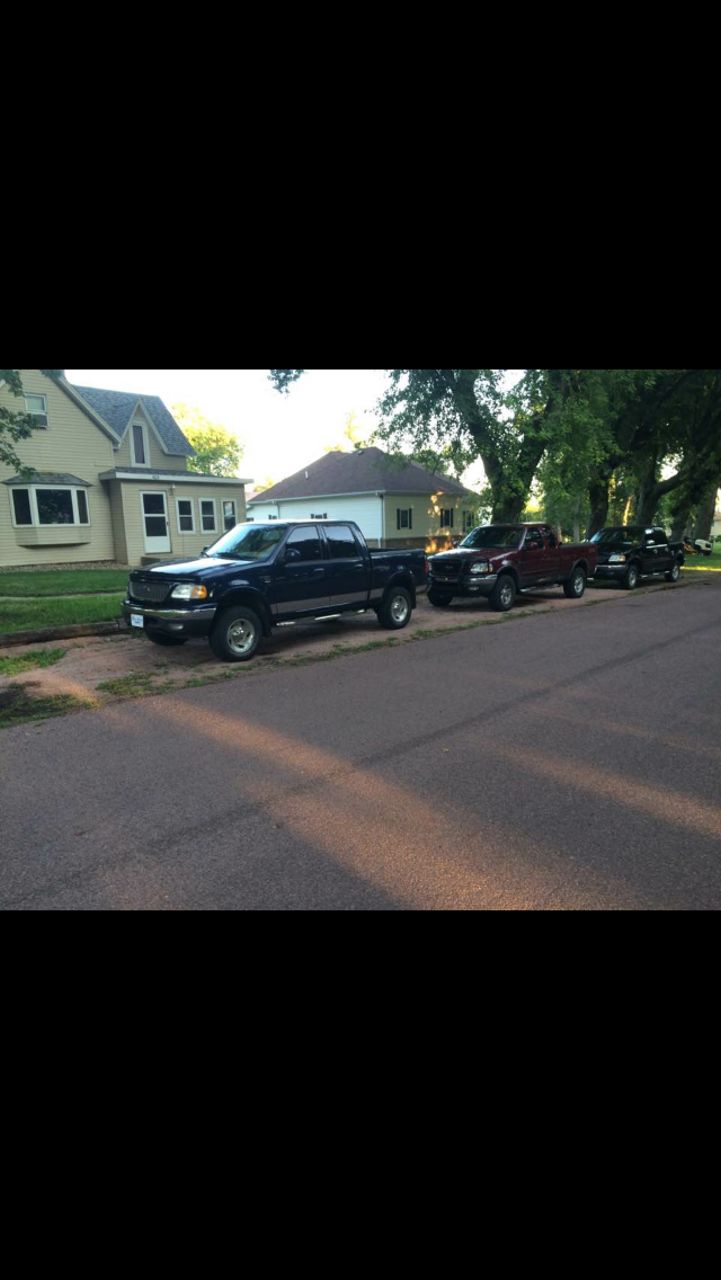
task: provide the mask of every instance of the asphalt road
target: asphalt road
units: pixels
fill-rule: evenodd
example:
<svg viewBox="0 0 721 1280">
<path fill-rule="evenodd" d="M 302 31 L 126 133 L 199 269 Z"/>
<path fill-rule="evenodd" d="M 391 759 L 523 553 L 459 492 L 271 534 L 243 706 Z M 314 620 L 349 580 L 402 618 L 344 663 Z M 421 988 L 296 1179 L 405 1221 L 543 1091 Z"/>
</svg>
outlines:
<svg viewBox="0 0 721 1280">
<path fill-rule="evenodd" d="M 700 584 L 511 620 L 510 624 L 438 636 L 418 642 L 160 696 L 7 730 L 0 737 L 0 804 L 1 808 L 0 907 L 5 910 L 52 909 L 438 910 L 461 909 L 721 909 L 721 665 L 719 661 L 720 586 Z"/>
</svg>

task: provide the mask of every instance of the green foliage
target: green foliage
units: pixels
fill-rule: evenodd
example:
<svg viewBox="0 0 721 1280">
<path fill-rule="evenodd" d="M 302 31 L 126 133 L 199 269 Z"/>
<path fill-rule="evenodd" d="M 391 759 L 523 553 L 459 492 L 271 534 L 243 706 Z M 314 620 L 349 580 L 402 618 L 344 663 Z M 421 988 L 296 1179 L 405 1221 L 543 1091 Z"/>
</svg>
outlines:
<svg viewBox="0 0 721 1280">
<path fill-rule="evenodd" d="M 195 450 L 195 456 L 188 459 L 188 470 L 198 473 L 222 477 L 236 477 L 244 450 L 238 439 L 220 425 L 212 422 L 196 407 L 180 403 L 171 406 L 171 412 L 184 434 Z"/>
<path fill-rule="evenodd" d="M 545 518 L 572 534 L 591 534 L 611 517 L 646 523 L 662 516 L 679 526 L 700 509 L 714 480 L 721 475 L 721 370 L 656 370 L 652 369 L 526 370 L 510 388 L 507 370 L 402 370 L 386 370 L 390 383 L 378 406 L 382 422 L 375 438 L 399 454 L 432 469 L 460 476 L 477 458 L 483 462 L 488 484 L 481 501 L 489 500 L 492 520 L 517 520 L 535 491 Z M 278 389 L 287 392 L 302 370 L 273 370 L 270 377 Z"/>
<path fill-rule="evenodd" d="M 270 370 L 269 375 L 269 379 L 279 392 L 287 393 L 292 383 L 296 381 L 303 374 L 304 370 L 297 370 Z"/>
<path fill-rule="evenodd" d="M 12 467 L 20 475 L 29 475 L 33 469 L 24 464 L 13 446 L 22 440 L 29 438 L 34 430 L 39 429 L 36 417 L 21 410 L 14 411 L 0 404 L 0 462 Z M 22 381 L 19 370 L 0 370 L 0 381 L 4 381 L 12 394 L 18 397 L 23 395 Z M 63 370 L 41 370 L 43 374 L 52 378 L 61 377 Z"/>
</svg>

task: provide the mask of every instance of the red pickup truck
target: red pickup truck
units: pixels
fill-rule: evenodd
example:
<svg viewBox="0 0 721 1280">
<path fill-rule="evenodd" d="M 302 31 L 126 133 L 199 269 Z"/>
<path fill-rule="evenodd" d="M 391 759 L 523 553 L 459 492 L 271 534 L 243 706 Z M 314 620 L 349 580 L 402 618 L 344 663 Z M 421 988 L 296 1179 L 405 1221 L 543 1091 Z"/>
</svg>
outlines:
<svg viewBox="0 0 721 1280">
<path fill-rule="evenodd" d="M 511 610 L 517 593 L 553 585 L 562 585 L 567 598 L 578 599 L 583 596 L 588 578 L 595 575 L 598 552 L 592 544 L 560 544 L 550 525 L 524 523 L 482 526 L 471 531 L 456 549 L 429 557 L 428 600 L 437 607 L 446 607 L 454 597 L 486 597 L 497 611 Z"/>
</svg>

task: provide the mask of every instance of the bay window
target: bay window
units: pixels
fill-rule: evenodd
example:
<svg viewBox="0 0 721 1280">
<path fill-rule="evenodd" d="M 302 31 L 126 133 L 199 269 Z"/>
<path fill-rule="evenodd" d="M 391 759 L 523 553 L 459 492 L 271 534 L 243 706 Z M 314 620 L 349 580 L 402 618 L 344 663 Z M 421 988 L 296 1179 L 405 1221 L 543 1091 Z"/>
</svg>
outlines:
<svg viewBox="0 0 721 1280">
<path fill-rule="evenodd" d="M 15 487 L 11 488 L 13 513 L 13 522 L 16 527 L 32 526 L 89 525 L 89 510 L 87 493 L 84 488 L 30 485 L 26 487 Z"/>
</svg>

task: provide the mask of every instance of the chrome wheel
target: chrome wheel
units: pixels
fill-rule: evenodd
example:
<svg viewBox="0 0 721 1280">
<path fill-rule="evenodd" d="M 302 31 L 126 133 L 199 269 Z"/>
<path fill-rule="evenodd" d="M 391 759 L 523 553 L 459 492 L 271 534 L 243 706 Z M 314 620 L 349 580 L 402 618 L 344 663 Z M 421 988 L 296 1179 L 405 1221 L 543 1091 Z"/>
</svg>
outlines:
<svg viewBox="0 0 721 1280">
<path fill-rule="evenodd" d="M 513 602 L 515 594 L 513 586 L 510 580 L 505 580 L 501 585 L 499 591 L 499 601 L 503 609 L 506 610 L 510 608 Z"/>
<path fill-rule="evenodd" d="M 407 620 L 410 612 L 410 603 L 406 594 L 399 593 L 393 596 L 390 603 L 390 615 L 394 624 L 398 627 L 402 627 Z"/>
<path fill-rule="evenodd" d="M 239 657 L 244 657 L 255 647 L 257 636 L 256 628 L 248 618 L 237 618 L 229 627 L 226 633 L 226 642 L 231 652 Z"/>
<path fill-rule="evenodd" d="M 257 614 L 252 610 L 244 606 L 236 606 L 223 611 L 218 618 L 209 636 L 210 647 L 218 658 L 223 661 L 237 662 L 246 661 L 252 657 L 261 641 L 263 633 L 263 625 Z"/>
<path fill-rule="evenodd" d="M 402 587 L 390 588 L 382 604 L 377 611 L 380 624 L 387 629 L 400 629 L 406 626 L 410 619 L 413 607 L 412 599 L 408 590 Z"/>
</svg>

